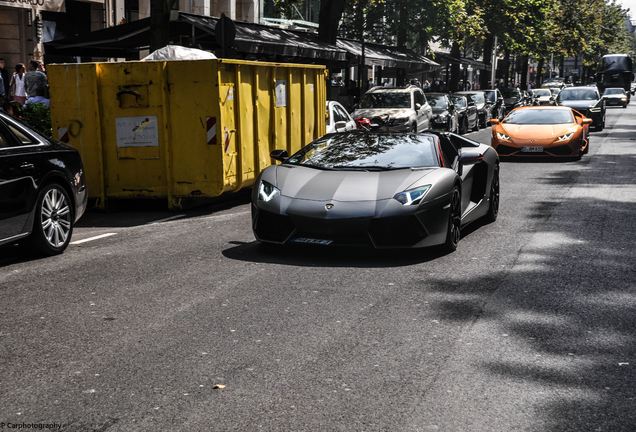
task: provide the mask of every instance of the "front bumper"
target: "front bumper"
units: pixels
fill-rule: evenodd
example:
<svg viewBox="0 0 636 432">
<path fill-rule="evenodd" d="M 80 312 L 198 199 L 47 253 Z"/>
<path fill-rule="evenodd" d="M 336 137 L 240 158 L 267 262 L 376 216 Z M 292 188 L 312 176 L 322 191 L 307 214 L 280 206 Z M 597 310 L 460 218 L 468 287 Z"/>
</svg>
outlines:
<svg viewBox="0 0 636 432">
<path fill-rule="evenodd" d="M 580 143 L 579 139 L 574 139 L 567 143 L 560 144 L 556 143 L 542 144 L 543 143 L 522 144 L 522 145 L 510 142 L 502 142 L 493 138 L 492 147 L 496 150 L 500 157 L 520 157 L 527 158 L 546 157 L 567 158 L 578 157 L 581 151 Z M 531 147 L 542 147 L 542 151 L 527 151 Z"/>
<path fill-rule="evenodd" d="M 288 211 L 282 212 L 258 201 L 252 204 L 252 224 L 255 237 L 262 242 L 291 245 L 348 246 L 379 248 L 417 248 L 434 246 L 445 243 L 449 209 L 445 208 L 449 199 L 447 195 L 442 198 L 415 208 L 406 208 L 397 202 L 386 205 L 380 215 L 376 215 L 378 202 L 343 203 L 335 202 L 334 210 L 341 207 L 341 212 L 326 211 L 324 206 L 332 201 L 292 200 L 284 196 L 280 199 L 291 200 Z"/>
</svg>

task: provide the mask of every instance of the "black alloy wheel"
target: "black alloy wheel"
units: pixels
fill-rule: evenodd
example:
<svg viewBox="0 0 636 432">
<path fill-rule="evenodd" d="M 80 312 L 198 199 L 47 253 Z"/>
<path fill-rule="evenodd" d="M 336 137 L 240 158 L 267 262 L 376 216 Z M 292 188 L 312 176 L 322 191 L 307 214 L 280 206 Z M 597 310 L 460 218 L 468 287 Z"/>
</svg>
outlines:
<svg viewBox="0 0 636 432">
<path fill-rule="evenodd" d="M 461 237 L 461 196 L 459 188 L 456 185 L 451 192 L 448 226 L 446 240 L 441 248 L 444 253 L 450 253 L 456 250 Z"/>
<path fill-rule="evenodd" d="M 493 178 L 491 184 L 489 199 L 489 207 L 488 212 L 485 217 L 486 222 L 489 223 L 495 222 L 498 216 L 500 196 L 499 173 L 498 167 L 496 167 L 493 173 Z"/>
</svg>

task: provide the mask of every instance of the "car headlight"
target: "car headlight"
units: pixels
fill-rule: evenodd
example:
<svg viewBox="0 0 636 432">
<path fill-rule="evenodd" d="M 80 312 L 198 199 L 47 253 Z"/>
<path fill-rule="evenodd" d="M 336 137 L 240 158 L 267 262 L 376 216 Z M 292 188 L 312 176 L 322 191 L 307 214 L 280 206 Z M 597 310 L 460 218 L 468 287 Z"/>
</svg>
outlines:
<svg viewBox="0 0 636 432">
<path fill-rule="evenodd" d="M 512 138 L 504 133 L 497 132 L 497 135 L 498 139 L 506 141 L 510 141 L 511 139 Z"/>
<path fill-rule="evenodd" d="M 574 134 L 574 132 L 570 132 L 558 137 L 557 142 L 562 142 L 569 141 L 572 137 Z"/>
<path fill-rule="evenodd" d="M 403 205 L 416 205 L 420 203 L 426 194 L 430 189 L 432 185 L 425 185 L 398 193 L 393 197 L 395 199 Z"/>
<path fill-rule="evenodd" d="M 259 199 L 265 202 L 269 202 L 276 196 L 280 193 L 279 189 L 269 183 L 265 181 L 261 180 L 259 186 L 258 195 Z"/>
</svg>

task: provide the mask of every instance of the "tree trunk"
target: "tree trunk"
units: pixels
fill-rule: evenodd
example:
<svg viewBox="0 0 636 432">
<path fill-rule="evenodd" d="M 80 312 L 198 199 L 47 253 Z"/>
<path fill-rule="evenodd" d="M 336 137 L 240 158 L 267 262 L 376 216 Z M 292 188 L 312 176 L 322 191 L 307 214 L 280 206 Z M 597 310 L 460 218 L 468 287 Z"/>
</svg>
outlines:
<svg viewBox="0 0 636 432">
<path fill-rule="evenodd" d="M 543 67 L 544 69 L 545 60 L 544 58 L 540 58 L 538 63 L 536 75 L 535 80 L 535 87 L 540 87 L 542 81 Z"/>
<path fill-rule="evenodd" d="M 319 27 L 318 36 L 321 41 L 333 44 L 335 44 L 337 39 L 339 25 L 341 20 L 345 5 L 345 1 L 341 0 L 320 0 Z M 358 0 L 358 6 L 362 8 L 362 2 Z"/>
<path fill-rule="evenodd" d="M 527 90 L 528 86 L 528 69 L 529 59 L 528 55 L 524 55 L 522 58 L 520 71 L 521 77 L 521 83 L 520 88 L 523 90 Z"/>
<path fill-rule="evenodd" d="M 397 47 L 401 49 L 406 49 L 406 44 L 408 25 L 408 0 L 399 0 L 398 3 L 399 13 L 398 20 L 399 18 L 399 23 L 397 31 Z"/>
<path fill-rule="evenodd" d="M 484 41 L 483 52 L 483 62 L 486 64 L 490 64 L 492 55 L 494 41 L 494 37 L 491 35 Z M 490 76 L 491 72 L 483 68 L 480 73 L 480 88 L 485 89 L 489 88 Z"/>
<path fill-rule="evenodd" d="M 150 0 L 150 17 L 151 21 L 150 44 L 150 50 L 153 51 L 161 48 L 165 46 L 169 43 L 169 39 L 170 11 L 173 4 L 173 0 Z"/>
<path fill-rule="evenodd" d="M 459 86 L 458 85 L 461 78 L 460 73 L 460 64 L 453 62 L 451 66 L 450 80 L 448 84 L 448 90 L 452 92 L 458 91 Z M 458 42 L 454 41 L 451 50 L 451 56 L 454 58 L 459 59 L 461 56 L 460 46 Z"/>
</svg>

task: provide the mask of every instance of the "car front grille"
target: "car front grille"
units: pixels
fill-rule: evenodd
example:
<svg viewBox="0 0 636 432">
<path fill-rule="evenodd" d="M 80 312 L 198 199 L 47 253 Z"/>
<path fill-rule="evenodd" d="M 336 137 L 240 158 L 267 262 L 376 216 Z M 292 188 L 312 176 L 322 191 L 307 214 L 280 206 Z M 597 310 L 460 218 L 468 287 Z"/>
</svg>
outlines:
<svg viewBox="0 0 636 432">
<path fill-rule="evenodd" d="M 294 230 L 294 224 L 288 216 L 280 215 L 259 209 L 257 215 L 255 223 L 254 230 L 258 238 L 266 241 L 283 242 L 291 235 Z"/>
<path fill-rule="evenodd" d="M 412 246 L 426 237 L 427 233 L 419 219 L 415 215 L 407 216 L 378 219 L 372 220 L 369 228 L 369 232 L 375 245 L 379 247 L 407 247 Z"/>
</svg>

